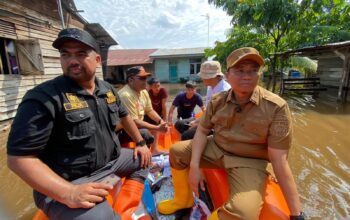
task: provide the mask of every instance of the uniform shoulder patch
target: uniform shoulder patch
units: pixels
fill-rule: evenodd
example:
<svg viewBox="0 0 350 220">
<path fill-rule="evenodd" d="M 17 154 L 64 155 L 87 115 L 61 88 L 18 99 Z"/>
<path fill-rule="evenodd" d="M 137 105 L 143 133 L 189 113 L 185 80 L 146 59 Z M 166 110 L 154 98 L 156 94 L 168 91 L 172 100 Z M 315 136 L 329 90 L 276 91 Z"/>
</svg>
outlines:
<svg viewBox="0 0 350 220">
<path fill-rule="evenodd" d="M 288 119 L 288 117 L 280 115 L 281 116 L 276 116 L 276 117 L 273 122 L 270 129 L 272 135 L 279 137 L 283 137 L 287 135 L 289 133 L 290 127 L 290 119 Z"/>
</svg>

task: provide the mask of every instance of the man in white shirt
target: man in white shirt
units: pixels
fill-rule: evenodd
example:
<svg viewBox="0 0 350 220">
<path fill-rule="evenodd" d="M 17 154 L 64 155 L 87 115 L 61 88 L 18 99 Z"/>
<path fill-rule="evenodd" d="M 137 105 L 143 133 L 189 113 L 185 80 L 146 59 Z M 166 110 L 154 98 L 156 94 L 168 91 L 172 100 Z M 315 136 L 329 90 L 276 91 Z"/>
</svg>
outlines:
<svg viewBox="0 0 350 220">
<path fill-rule="evenodd" d="M 203 82 L 207 87 L 207 91 L 205 105 L 207 106 L 213 95 L 214 95 L 220 92 L 229 90 L 231 87 L 229 83 L 224 79 L 224 75 L 221 71 L 221 66 L 219 62 L 217 61 L 207 61 L 203 63 L 202 63 L 200 71 L 197 76 L 200 76 L 203 81 Z"/>
<path fill-rule="evenodd" d="M 221 71 L 221 66 L 219 62 L 217 61 L 205 61 L 205 62 L 201 64 L 200 72 L 197 74 L 203 81 L 203 82 L 207 87 L 207 91 L 205 105 L 206 107 L 213 95 L 214 95 L 223 91 L 227 91 L 231 88 L 230 84 L 224 79 L 224 75 Z M 186 140 L 193 139 L 195 132 L 199 122 L 199 119 L 187 121 L 185 121 L 183 126 L 187 126 L 188 128 L 186 131 L 181 134 L 181 140 Z"/>
</svg>

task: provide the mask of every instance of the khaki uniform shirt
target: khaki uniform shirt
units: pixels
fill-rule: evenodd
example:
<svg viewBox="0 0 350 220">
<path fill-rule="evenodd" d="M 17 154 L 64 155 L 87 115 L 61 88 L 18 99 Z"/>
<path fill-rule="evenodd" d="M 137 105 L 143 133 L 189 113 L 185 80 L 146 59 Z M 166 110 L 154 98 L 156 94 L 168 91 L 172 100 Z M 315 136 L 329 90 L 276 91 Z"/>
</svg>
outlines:
<svg viewBox="0 0 350 220">
<path fill-rule="evenodd" d="M 136 119 L 143 120 L 145 115 L 149 112 L 153 110 L 151 101 L 148 93 L 147 90 L 143 90 L 139 93 L 138 93 L 134 90 L 127 84 L 122 89 L 118 91 L 118 93 L 123 103 L 131 117 L 135 120 Z"/>
<path fill-rule="evenodd" d="M 232 90 L 227 91 L 216 95 L 212 99 L 208 104 L 206 111 L 200 122 L 201 126 L 207 129 L 214 129 L 214 140 L 218 147 L 230 154 L 243 157 L 256 158 L 268 160 L 267 148 L 289 149 L 291 145 L 292 135 L 291 115 L 286 101 L 281 98 L 277 95 L 259 86 L 257 86 L 253 92 L 249 102 L 239 108 Z"/>
</svg>

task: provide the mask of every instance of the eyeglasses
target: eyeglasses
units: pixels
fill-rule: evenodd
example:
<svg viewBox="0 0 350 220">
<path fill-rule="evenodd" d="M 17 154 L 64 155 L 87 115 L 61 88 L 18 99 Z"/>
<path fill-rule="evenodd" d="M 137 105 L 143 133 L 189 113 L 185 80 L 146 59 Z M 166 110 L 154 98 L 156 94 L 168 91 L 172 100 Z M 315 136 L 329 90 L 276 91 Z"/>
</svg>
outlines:
<svg viewBox="0 0 350 220">
<path fill-rule="evenodd" d="M 232 72 L 233 74 L 234 75 L 238 77 L 242 77 L 246 76 L 253 77 L 258 75 L 259 73 L 259 71 L 249 71 L 235 70 L 237 71 L 233 70 Z"/>
<path fill-rule="evenodd" d="M 147 77 L 135 76 L 135 78 L 136 78 L 143 81 L 147 80 Z"/>
</svg>

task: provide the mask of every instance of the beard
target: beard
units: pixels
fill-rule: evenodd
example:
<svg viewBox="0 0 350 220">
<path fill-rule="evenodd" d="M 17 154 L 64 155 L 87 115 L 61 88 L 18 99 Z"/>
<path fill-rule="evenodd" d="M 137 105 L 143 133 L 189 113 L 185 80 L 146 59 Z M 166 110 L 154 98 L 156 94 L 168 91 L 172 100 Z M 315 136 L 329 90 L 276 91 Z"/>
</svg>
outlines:
<svg viewBox="0 0 350 220">
<path fill-rule="evenodd" d="M 89 74 L 83 66 L 78 64 L 73 64 L 68 67 L 66 72 L 65 75 L 68 76 L 74 80 L 80 82 L 89 81 L 94 78 L 94 72 L 93 74 Z"/>
</svg>

